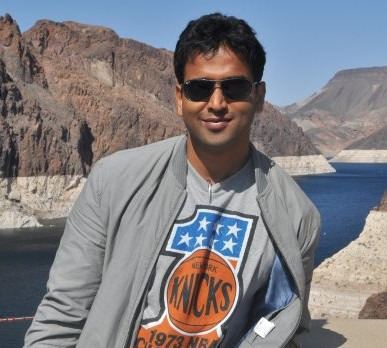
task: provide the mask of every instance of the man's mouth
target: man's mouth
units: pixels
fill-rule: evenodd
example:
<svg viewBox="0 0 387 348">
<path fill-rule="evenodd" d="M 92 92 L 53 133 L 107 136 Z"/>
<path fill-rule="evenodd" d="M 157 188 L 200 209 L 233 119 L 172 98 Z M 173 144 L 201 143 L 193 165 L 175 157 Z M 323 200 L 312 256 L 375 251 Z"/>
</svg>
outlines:
<svg viewBox="0 0 387 348">
<path fill-rule="evenodd" d="M 209 117 L 211 118 L 202 119 L 201 121 L 204 126 L 209 130 L 214 131 L 220 131 L 226 128 L 231 120 L 230 118 L 226 118 L 222 117 L 221 118 L 217 117 Z"/>
</svg>

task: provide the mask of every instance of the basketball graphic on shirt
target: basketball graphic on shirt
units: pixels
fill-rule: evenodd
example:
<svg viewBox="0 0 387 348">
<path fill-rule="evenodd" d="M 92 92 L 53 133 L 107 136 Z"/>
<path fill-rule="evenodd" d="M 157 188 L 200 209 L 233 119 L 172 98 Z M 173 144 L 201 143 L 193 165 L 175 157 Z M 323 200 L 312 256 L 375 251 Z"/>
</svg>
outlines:
<svg viewBox="0 0 387 348">
<path fill-rule="evenodd" d="M 187 257 L 182 259 L 176 266 L 167 282 L 167 287 L 165 293 L 165 299 L 169 320 L 174 327 L 183 333 L 192 334 L 210 331 L 224 322 L 232 311 L 235 305 L 238 291 L 237 280 L 232 267 L 227 260 L 216 253 L 207 249 L 199 249 Z"/>
<path fill-rule="evenodd" d="M 217 347 L 223 335 L 223 327 L 233 314 L 243 288 L 243 283 L 240 275 L 243 268 L 248 242 L 256 223 L 256 217 L 230 211 L 218 210 L 213 207 L 197 206 L 193 215 L 184 219 L 176 221 L 171 231 L 164 249 L 165 257 L 173 257 L 173 262 L 163 275 L 161 280 L 157 299 L 151 297 L 145 310 L 150 309 L 147 314 L 151 316 L 143 320 L 137 335 L 135 348 L 156 347 L 187 347 L 206 348 Z M 151 304 L 152 300 L 159 302 Z"/>
</svg>

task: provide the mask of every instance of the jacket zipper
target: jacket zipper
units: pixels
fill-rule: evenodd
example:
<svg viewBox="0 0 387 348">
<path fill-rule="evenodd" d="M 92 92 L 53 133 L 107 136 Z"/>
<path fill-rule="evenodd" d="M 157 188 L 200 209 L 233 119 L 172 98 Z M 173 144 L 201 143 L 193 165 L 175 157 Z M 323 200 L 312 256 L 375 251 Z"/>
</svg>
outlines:
<svg viewBox="0 0 387 348">
<path fill-rule="evenodd" d="M 212 184 L 210 180 L 208 180 L 208 192 L 209 204 L 213 203 L 212 202 Z"/>
</svg>

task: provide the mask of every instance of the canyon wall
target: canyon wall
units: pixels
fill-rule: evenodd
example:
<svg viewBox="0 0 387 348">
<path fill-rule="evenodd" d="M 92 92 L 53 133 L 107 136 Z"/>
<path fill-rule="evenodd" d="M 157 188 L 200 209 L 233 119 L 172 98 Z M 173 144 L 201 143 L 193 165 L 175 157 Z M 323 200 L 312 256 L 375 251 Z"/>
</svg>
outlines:
<svg viewBox="0 0 387 348">
<path fill-rule="evenodd" d="M 272 159 L 285 170 L 289 174 L 294 176 L 299 175 L 306 175 L 328 173 L 332 173 L 336 170 L 329 164 L 324 156 L 320 155 L 311 155 L 307 156 L 276 156 Z"/>
<path fill-rule="evenodd" d="M 313 143 L 325 156 L 332 157 L 342 150 L 349 147 L 355 149 L 382 149 L 387 150 L 387 98 L 387 66 L 380 67 L 369 67 L 343 70 L 336 73 L 333 77 L 322 89 L 303 101 L 291 105 L 282 109 L 290 118 L 303 128 L 304 132 L 312 139 Z"/>
<path fill-rule="evenodd" d="M 373 150 L 351 149 L 347 149 L 341 151 L 329 161 L 331 162 L 336 162 L 357 163 L 387 163 L 387 150 Z"/>
<path fill-rule="evenodd" d="M 374 294 L 387 291 L 387 192 L 377 209 L 371 211 L 366 219 L 365 226 L 359 237 L 337 253 L 320 264 L 314 271 L 309 303 L 309 307 L 313 318 L 337 317 L 342 318 L 358 318 L 360 312 L 365 305 L 368 298 Z"/>
<path fill-rule="evenodd" d="M 53 176 L 36 176 L 32 177 L 0 178 L 0 210 L 0 228 L 12 228 L 40 226 L 39 219 L 46 219 L 62 217 L 66 217 L 79 194 L 86 180 L 82 175 L 55 175 Z"/>
</svg>

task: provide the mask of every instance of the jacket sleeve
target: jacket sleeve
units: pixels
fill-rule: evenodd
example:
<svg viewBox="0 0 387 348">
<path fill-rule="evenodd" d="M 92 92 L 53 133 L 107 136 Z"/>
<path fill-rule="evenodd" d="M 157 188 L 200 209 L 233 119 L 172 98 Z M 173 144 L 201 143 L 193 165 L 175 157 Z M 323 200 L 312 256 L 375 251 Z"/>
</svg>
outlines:
<svg viewBox="0 0 387 348">
<path fill-rule="evenodd" d="M 50 271 L 47 287 L 47 292 L 38 308 L 33 321 L 25 337 L 25 347 L 75 347 L 85 322 L 101 280 L 106 236 L 100 207 L 101 195 L 101 179 L 100 175 L 102 163 L 101 161 L 95 165 L 88 178 L 83 189 L 67 219 L 66 226 L 54 262 Z"/>
<path fill-rule="evenodd" d="M 301 252 L 303 265 L 305 273 L 305 293 L 303 313 L 299 327 L 293 340 L 297 347 L 302 347 L 302 342 L 303 336 L 309 332 L 310 324 L 310 315 L 308 305 L 310 291 L 314 266 L 314 262 L 315 252 L 320 235 L 320 229 L 321 225 L 319 212 L 318 214 L 317 209 L 314 213 L 310 223 L 306 223 L 300 227 L 304 229 L 300 234 L 303 237 L 301 241 Z"/>
</svg>

